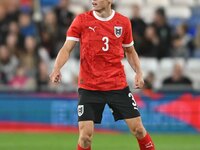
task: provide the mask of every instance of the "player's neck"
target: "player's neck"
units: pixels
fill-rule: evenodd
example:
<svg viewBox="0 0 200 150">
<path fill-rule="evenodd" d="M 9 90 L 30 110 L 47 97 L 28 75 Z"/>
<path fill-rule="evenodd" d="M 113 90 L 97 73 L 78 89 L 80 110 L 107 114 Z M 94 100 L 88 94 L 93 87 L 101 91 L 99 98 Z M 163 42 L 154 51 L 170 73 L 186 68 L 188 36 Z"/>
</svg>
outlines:
<svg viewBox="0 0 200 150">
<path fill-rule="evenodd" d="M 112 14 L 112 9 L 110 8 L 106 8 L 104 9 L 99 11 L 95 11 L 96 15 L 102 18 L 107 18 L 111 16 Z"/>
</svg>

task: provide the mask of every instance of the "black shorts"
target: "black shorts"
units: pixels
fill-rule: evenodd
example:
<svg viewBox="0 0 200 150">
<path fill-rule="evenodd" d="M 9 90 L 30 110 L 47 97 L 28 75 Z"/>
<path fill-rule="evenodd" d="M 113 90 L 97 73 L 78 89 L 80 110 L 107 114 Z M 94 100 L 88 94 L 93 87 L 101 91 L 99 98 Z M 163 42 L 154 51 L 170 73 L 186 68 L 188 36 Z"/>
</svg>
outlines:
<svg viewBox="0 0 200 150">
<path fill-rule="evenodd" d="M 90 120 L 95 122 L 93 123 L 101 123 L 103 110 L 104 110 L 105 105 L 108 104 L 114 117 L 115 121 L 125 119 L 134 118 L 140 116 L 137 105 L 132 94 L 131 93 L 129 89 L 129 87 L 127 87 L 121 90 L 101 91 L 96 91 L 88 90 L 80 88 L 78 89 L 79 95 L 79 101 L 77 110 L 78 112 L 78 120 L 81 121 L 88 121 Z"/>
</svg>

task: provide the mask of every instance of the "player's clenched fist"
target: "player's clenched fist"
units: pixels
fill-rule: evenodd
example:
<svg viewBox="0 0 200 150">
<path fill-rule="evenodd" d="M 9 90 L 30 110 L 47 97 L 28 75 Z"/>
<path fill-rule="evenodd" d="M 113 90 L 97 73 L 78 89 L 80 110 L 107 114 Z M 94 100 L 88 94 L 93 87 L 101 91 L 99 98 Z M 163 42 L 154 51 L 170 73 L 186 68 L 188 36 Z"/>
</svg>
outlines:
<svg viewBox="0 0 200 150">
<path fill-rule="evenodd" d="M 61 74 L 60 70 L 53 70 L 49 77 L 50 77 L 51 82 L 54 83 L 59 83 L 61 80 Z"/>
<path fill-rule="evenodd" d="M 139 89 L 143 88 L 144 84 L 144 80 L 143 79 L 142 74 L 136 74 L 135 77 L 135 88 L 141 88 Z"/>
</svg>

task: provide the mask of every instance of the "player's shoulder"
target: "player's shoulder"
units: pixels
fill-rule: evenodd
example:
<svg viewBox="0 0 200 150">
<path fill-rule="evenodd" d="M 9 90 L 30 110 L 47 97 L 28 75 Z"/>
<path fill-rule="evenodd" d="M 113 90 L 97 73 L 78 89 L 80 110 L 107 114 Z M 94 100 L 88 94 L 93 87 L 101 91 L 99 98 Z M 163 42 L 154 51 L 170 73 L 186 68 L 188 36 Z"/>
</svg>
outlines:
<svg viewBox="0 0 200 150">
<path fill-rule="evenodd" d="M 76 18 L 81 20 L 82 21 L 86 21 L 92 19 L 92 11 L 89 11 L 82 13 L 78 15 L 77 16 Z"/>
<path fill-rule="evenodd" d="M 126 16 L 125 16 L 122 14 L 118 12 L 115 12 L 116 18 L 121 21 L 129 22 L 131 20 Z"/>
</svg>

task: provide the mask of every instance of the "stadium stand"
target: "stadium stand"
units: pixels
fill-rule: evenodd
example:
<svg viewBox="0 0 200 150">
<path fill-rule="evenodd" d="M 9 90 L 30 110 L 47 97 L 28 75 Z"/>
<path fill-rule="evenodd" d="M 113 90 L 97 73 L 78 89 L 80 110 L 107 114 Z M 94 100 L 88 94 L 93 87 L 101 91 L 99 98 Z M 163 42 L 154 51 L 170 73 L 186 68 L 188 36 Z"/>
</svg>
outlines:
<svg viewBox="0 0 200 150">
<path fill-rule="evenodd" d="M 1 0 L 0 5 L 0 54 L 0 85 L 1 89 L 11 86 L 12 77 L 16 75 L 16 70 L 17 66 L 23 67 L 25 71 L 25 76 L 30 79 L 31 77 L 33 83 L 37 85 L 34 90 L 41 90 L 38 77 L 38 74 L 45 74 L 46 80 L 42 80 L 47 86 L 44 90 L 52 89 L 52 85 L 48 81 L 47 73 L 41 71 L 40 67 L 44 68 L 43 62 L 48 68 L 46 72 L 50 72 L 52 68 L 57 52 L 62 45 L 65 39 L 65 34 L 74 17 L 79 14 L 90 9 L 89 0 L 79 1 L 81 0 L 61 0 L 59 4 L 57 0 L 45 0 L 37 1 L 21 0 L 19 4 L 14 1 Z M 200 90 L 200 69 L 199 65 L 200 61 L 200 56 L 198 53 L 198 49 L 200 49 L 196 43 L 200 43 L 198 36 L 198 27 L 200 24 L 200 13 L 199 8 L 200 4 L 200 0 L 145 0 L 119 0 L 114 2 L 116 10 L 129 17 L 132 18 L 133 14 L 133 5 L 138 5 L 141 9 L 141 17 L 147 25 L 151 25 L 155 20 L 155 12 L 158 8 L 162 7 L 166 13 L 167 22 L 170 26 L 171 34 L 170 42 L 172 43 L 174 38 L 180 35 L 176 35 L 178 26 L 183 23 L 186 23 L 187 27 L 187 35 L 191 36 L 191 40 L 186 47 L 186 51 L 190 54 L 187 58 L 175 58 L 170 55 L 161 59 L 156 56 L 148 57 L 140 55 L 142 68 L 144 72 L 144 77 L 146 77 L 150 71 L 155 74 L 155 80 L 154 89 L 161 89 L 163 79 L 170 75 L 174 63 L 178 61 L 184 64 L 184 72 L 193 82 L 193 86 L 195 90 Z M 69 61 L 64 67 L 62 71 L 63 75 L 63 84 L 61 89 L 63 88 L 70 91 L 72 90 L 76 90 L 77 85 L 77 81 L 79 61 L 79 46 L 77 46 L 73 52 L 72 56 Z M 127 79 L 130 86 L 133 82 L 134 73 L 126 60 L 122 60 L 126 71 Z M 6 66 L 13 62 L 4 61 L 5 57 L 12 58 L 10 61 L 16 61 L 14 68 L 10 71 L 5 69 Z M 135 40 L 135 46 L 139 45 L 137 37 L 134 34 Z M 36 57 L 37 63 L 30 62 L 32 57 Z M 4 49 L 8 49 L 9 54 L 3 53 Z M 184 42 L 177 40 L 177 44 Z M 158 42 L 162 40 L 160 36 Z M 172 44 L 170 46 L 170 50 L 172 50 Z M 66 7 L 60 4 L 66 4 Z M 40 63 L 40 61 L 42 66 L 38 67 Z M 38 68 L 36 72 L 34 68 Z M 21 89 L 29 87 L 25 86 Z M 33 89 L 32 85 L 29 89 Z M 14 75 L 9 72 L 14 72 Z"/>
</svg>

